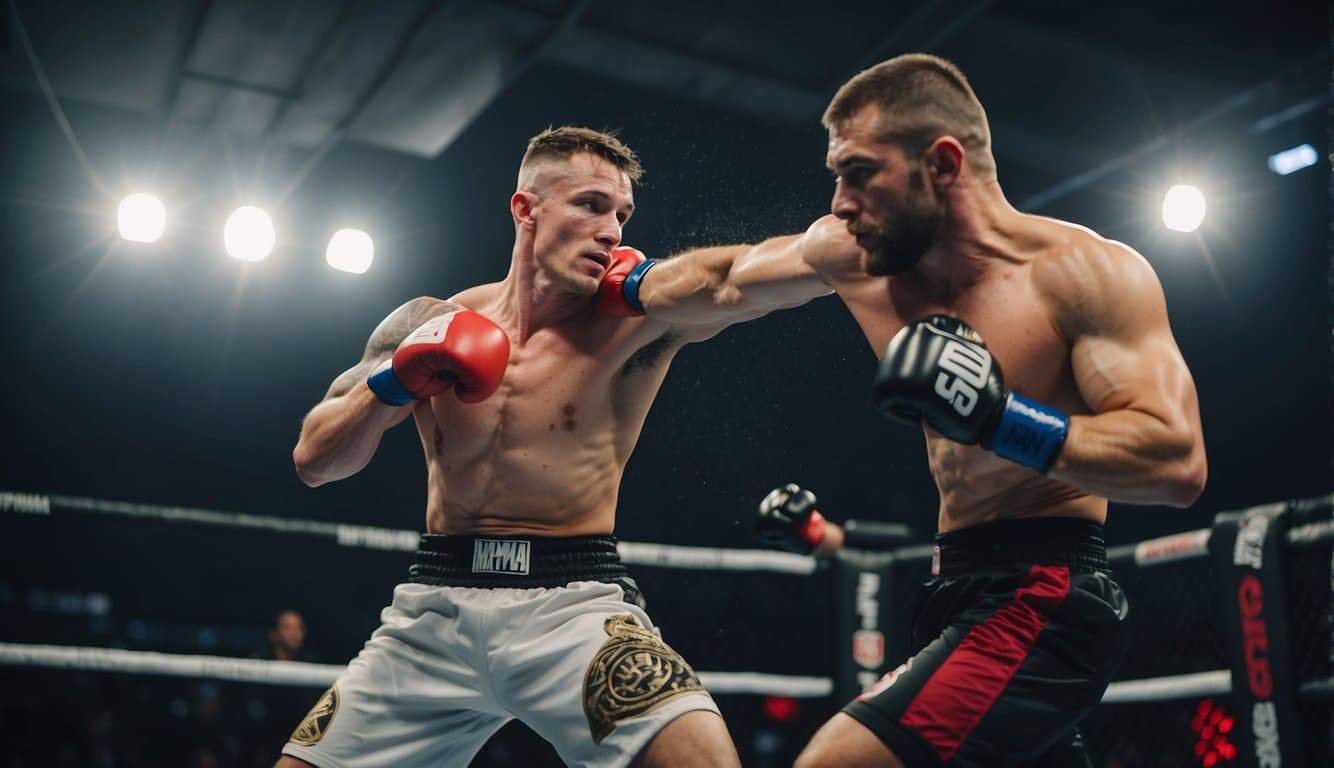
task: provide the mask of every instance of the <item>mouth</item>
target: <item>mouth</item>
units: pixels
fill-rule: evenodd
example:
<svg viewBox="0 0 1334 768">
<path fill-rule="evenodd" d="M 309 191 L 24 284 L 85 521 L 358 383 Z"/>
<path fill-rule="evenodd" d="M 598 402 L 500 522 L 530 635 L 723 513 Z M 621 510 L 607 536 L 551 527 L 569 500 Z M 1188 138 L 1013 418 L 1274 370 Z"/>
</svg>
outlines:
<svg viewBox="0 0 1334 768">
<path fill-rule="evenodd" d="M 874 235 L 858 234 L 855 239 L 858 247 L 868 251 L 872 249 L 876 243 L 877 238 Z"/>
<path fill-rule="evenodd" d="M 604 270 L 610 266 L 611 260 L 610 254 L 605 252 L 584 252 L 581 256 L 597 264 L 600 268 Z"/>
</svg>

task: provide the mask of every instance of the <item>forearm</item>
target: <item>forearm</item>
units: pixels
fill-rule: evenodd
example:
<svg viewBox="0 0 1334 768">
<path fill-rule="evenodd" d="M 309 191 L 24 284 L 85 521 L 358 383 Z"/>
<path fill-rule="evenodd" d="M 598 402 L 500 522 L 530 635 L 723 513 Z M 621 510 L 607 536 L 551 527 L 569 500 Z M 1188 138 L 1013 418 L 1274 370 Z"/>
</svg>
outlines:
<svg viewBox="0 0 1334 768">
<path fill-rule="evenodd" d="M 1203 489 L 1207 471 L 1202 441 L 1184 425 L 1171 425 L 1156 416 L 1141 411 L 1122 409 L 1091 416 L 1075 416 L 1071 418 L 1068 434 L 1048 473 L 1052 477 L 1111 500 L 1135 504 L 1163 504 L 1183 507 L 1191 505 Z"/>
<path fill-rule="evenodd" d="M 327 399 L 312 409 L 303 422 L 300 437 L 292 455 L 297 473 L 303 482 L 312 487 L 351 476 L 366 466 L 375 453 L 385 431 L 405 418 L 413 406 L 395 407 L 383 404 L 364 383 L 360 383 L 341 396 Z"/>
<path fill-rule="evenodd" d="M 648 316 L 678 324 L 710 324 L 755 317 L 777 309 L 799 305 L 832 291 L 804 262 L 800 246 L 801 235 L 771 238 L 757 245 L 726 246 L 694 250 L 661 262 L 646 274 L 640 287 L 640 299 Z"/>
</svg>

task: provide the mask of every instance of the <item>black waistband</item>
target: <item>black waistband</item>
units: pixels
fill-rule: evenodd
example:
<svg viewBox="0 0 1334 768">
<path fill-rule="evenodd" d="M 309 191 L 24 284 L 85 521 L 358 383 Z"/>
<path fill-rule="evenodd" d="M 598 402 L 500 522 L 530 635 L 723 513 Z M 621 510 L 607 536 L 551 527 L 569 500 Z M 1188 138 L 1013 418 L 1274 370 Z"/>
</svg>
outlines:
<svg viewBox="0 0 1334 768">
<path fill-rule="evenodd" d="M 938 566 L 932 570 L 943 576 L 964 575 L 971 572 L 1029 564 L 1061 565 L 1082 571 L 1108 571 L 1102 526 L 1084 519 L 1063 517 L 1000 520 L 936 535 Z"/>
<path fill-rule="evenodd" d="M 610 536 L 583 536 L 558 538 L 479 536 L 454 536 L 423 534 L 420 538 L 415 564 L 409 570 L 409 581 L 430 585 L 491 588 L 513 587 L 518 588 L 558 587 L 576 581 L 610 582 L 628 578 L 629 574 L 618 554 L 616 537 Z"/>
</svg>

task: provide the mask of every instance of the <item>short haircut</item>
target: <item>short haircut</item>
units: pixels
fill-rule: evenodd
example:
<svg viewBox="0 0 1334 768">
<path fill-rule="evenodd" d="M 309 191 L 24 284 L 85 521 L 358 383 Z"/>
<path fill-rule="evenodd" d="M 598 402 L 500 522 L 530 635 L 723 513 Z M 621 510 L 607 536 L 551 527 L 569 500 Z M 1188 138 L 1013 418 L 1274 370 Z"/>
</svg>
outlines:
<svg viewBox="0 0 1334 768">
<path fill-rule="evenodd" d="M 922 53 L 909 53 L 884 61 L 858 73 L 839 89 L 825 111 L 821 121 L 829 130 L 852 117 L 869 104 L 878 107 L 881 118 L 880 139 L 898 144 L 911 153 L 921 152 L 942 136 L 951 135 L 967 149 L 967 161 L 980 176 L 995 178 L 995 168 L 988 121 L 984 110 L 967 79 L 955 64 L 936 56 Z"/>
<path fill-rule="evenodd" d="M 606 160 L 625 173 L 632 182 L 638 182 L 644 172 L 637 155 L 613 133 L 574 126 L 548 127 L 530 139 L 520 167 L 520 173 L 533 162 L 544 158 L 567 159 L 579 153 L 590 153 Z"/>
</svg>

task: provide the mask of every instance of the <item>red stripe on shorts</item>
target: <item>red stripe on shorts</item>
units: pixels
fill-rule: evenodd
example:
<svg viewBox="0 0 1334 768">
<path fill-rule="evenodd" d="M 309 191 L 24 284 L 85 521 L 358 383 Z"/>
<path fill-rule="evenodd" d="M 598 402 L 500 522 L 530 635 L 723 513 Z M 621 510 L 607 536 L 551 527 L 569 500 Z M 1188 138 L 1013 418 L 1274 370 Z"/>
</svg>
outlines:
<svg viewBox="0 0 1334 768">
<path fill-rule="evenodd" d="M 1068 568 L 1034 565 L 1029 574 L 1031 581 L 1016 591 L 1014 600 L 974 627 L 929 679 L 899 720 L 902 725 L 915 731 L 928 741 L 943 761 L 948 762 L 997 699 L 1030 652 L 1051 613 L 1067 595 L 1070 581 Z"/>
</svg>

